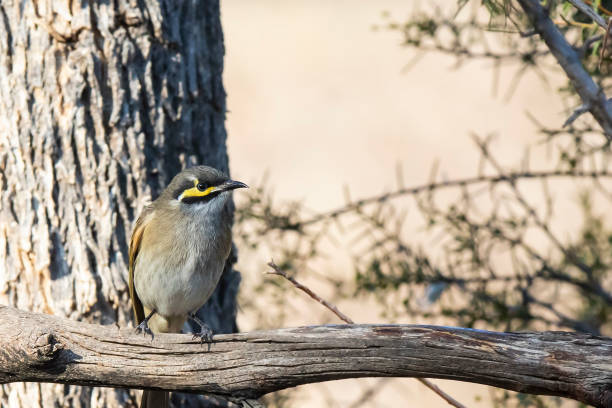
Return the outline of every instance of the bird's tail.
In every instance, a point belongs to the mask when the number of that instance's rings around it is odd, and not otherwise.
[[[169,403],[170,399],[169,396],[169,392],[165,391],[161,391],[145,390],[143,393],[140,408],[169,408]]]

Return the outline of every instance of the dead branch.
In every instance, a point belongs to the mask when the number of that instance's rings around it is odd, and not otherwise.
[[[29,381],[112,387],[163,389],[236,397],[255,398],[270,392],[308,383],[359,377],[430,377],[485,384],[526,393],[554,395],[570,398],[603,408],[612,406],[612,339],[568,332],[501,333],[458,328],[414,325],[345,325],[315,326],[216,336],[209,347],[188,335],[176,334],[157,334],[154,340],[137,335],[133,330],[92,324],[0,306],[0,383]]]

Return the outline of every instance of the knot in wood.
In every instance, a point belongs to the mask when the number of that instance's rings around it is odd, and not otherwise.
[[[29,350],[30,357],[34,365],[42,365],[50,362],[57,358],[60,352],[63,348],[62,344],[58,342],[53,333],[47,332],[34,332],[31,337],[31,340]]]

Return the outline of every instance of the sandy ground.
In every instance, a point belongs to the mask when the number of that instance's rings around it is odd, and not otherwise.
[[[473,62],[459,70],[452,70],[453,60],[439,55],[427,55],[409,70],[403,70],[415,53],[402,47],[399,33],[372,29],[374,25],[384,23],[383,11],[401,21],[414,10],[414,1],[321,1],[223,0],[222,15],[227,51],[225,77],[229,112],[227,124],[230,160],[233,178],[254,184],[268,171],[270,184],[280,199],[302,200],[312,209],[318,211],[336,207],[344,203],[343,186],[348,186],[353,197],[369,196],[394,188],[396,168],[401,164],[405,185],[417,185],[428,181],[430,167],[438,159],[443,175],[449,178],[475,175],[478,156],[470,137],[472,133],[480,135],[498,134],[495,149],[505,163],[517,163],[524,152],[524,146],[540,137],[525,113],[529,110],[550,126],[561,124],[565,118],[562,104],[535,75],[527,74],[510,101],[503,98],[516,67],[507,67],[502,71],[498,96],[493,96],[490,63],[482,61]],[[301,387],[295,406],[351,406],[368,387],[373,387],[376,394],[365,406],[447,407],[446,403],[413,379],[390,380],[364,379]],[[486,387],[447,381],[436,382],[469,407],[490,407],[489,392]],[[346,305],[348,311],[372,322],[385,322],[372,305]],[[546,151],[531,156],[534,163],[547,160]],[[249,328],[249,322],[241,317],[241,327]],[[315,316],[308,323],[318,323]]]

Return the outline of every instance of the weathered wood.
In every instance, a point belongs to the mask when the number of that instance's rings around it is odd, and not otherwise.
[[[612,407],[612,339],[565,332],[502,333],[447,327],[408,325],[354,325],[316,326],[216,336],[212,345],[201,344],[189,335],[172,334],[158,335],[153,339],[136,334],[133,329],[94,325],[43,314],[26,312],[8,307],[0,307],[0,382],[35,381],[110,387],[155,388],[232,396],[257,397],[269,392],[308,383],[347,378],[392,376],[397,377],[428,377],[480,383],[527,393],[555,395],[571,398],[599,407]]]

